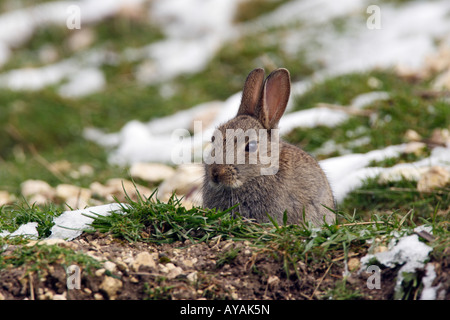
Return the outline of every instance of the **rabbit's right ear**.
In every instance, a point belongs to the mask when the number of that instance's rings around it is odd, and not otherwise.
[[[263,68],[257,68],[250,72],[246,80],[243,90],[242,94],[241,103],[237,115],[246,115],[255,116],[256,108],[260,102],[264,79],[265,73]]]
[[[276,128],[278,123],[286,108],[290,94],[290,75],[288,69],[281,68],[272,72],[265,81],[262,96],[262,101],[260,105],[260,109],[257,110],[259,119],[266,129],[271,129]]]

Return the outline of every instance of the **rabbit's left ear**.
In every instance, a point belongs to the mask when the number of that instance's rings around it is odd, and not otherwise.
[[[256,109],[259,103],[265,75],[264,69],[258,68],[250,72],[246,80],[243,90],[242,94],[241,103],[237,115],[246,115],[255,116]]]
[[[262,95],[262,102],[259,107],[258,114],[259,119],[266,129],[271,129],[276,128],[281,117],[286,109],[290,94],[290,75],[288,69],[281,68],[272,72],[265,80]]]

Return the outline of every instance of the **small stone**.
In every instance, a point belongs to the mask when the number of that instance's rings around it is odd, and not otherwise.
[[[379,183],[385,183],[394,181],[398,181],[404,179],[411,181],[415,181],[419,180],[422,174],[428,170],[427,168],[404,167],[394,167],[382,172],[378,179]]]
[[[450,147],[450,131],[447,129],[439,129],[439,128],[433,130],[430,140],[431,143],[438,145],[445,145],[443,146],[449,145]]]
[[[156,264],[154,258],[154,256],[147,252],[140,252],[136,257],[132,263],[132,267],[135,271],[139,271],[140,266],[151,268],[156,268]]]
[[[122,282],[118,279],[109,276],[105,276],[102,282],[99,287],[101,290],[105,292],[109,299],[114,300],[117,296],[118,292],[122,287],[123,286]]]
[[[30,197],[36,195],[41,195],[47,199],[51,199],[53,198],[55,194],[55,190],[46,182],[41,180],[27,180],[21,184],[21,192],[24,197]]]
[[[132,276],[129,278],[130,282],[135,283],[139,283],[139,280],[133,276]]]
[[[97,269],[95,272],[95,274],[98,278],[99,277],[103,276],[106,271],[106,269],[104,268],[99,268],[101,269]]]
[[[188,281],[192,283],[196,283],[198,279],[198,272],[196,271],[193,272],[188,274],[187,277]]]
[[[404,137],[406,140],[411,142],[414,141],[421,141],[422,139],[422,137],[415,131],[416,130],[408,129],[405,134]]]
[[[94,295],[94,299],[97,300],[104,300],[103,294],[102,296],[100,293],[95,293]]]
[[[405,147],[404,151],[402,151],[406,154],[414,154],[418,156],[424,153],[425,147],[426,149],[426,144],[422,142],[418,142],[412,141],[414,142],[409,142]]]
[[[375,247],[373,251],[374,254],[383,252],[388,251],[388,248],[387,247],[383,245],[378,245],[380,246]]]
[[[360,264],[360,260],[357,258],[350,258],[348,261],[348,268],[351,272],[356,270],[359,269]]]
[[[83,291],[89,295],[92,294],[92,290],[91,289],[86,287],[87,288],[83,288]]]
[[[63,294],[57,294],[53,295],[52,301],[53,300],[67,300],[66,296]]]
[[[280,281],[280,279],[276,276],[273,275],[269,276],[269,277],[267,281],[268,286],[272,288],[273,288],[277,287]]]
[[[123,272],[128,272],[128,267],[126,263],[120,260],[117,260],[115,263],[118,270],[122,271]]]
[[[14,202],[15,198],[6,191],[0,191],[0,206],[6,205],[11,203]]]
[[[92,43],[94,43],[96,37],[94,31],[90,28],[83,28],[81,29],[74,31],[76,32],[71,33],[71,35],[66,41],[68,48],[73,51],[77,51],[88,48]]]
[[[164,164],[154,163],[136,163],[131,166],[130,171],[130,175],[135,179],[141,179],[152,183],[156,183],[162,181],[171,177],[175,173],[175,169],[169,166]]]
[[[205,103],[206,108],[195,114],[189,127],[189,130],[193,132],[195,128],[195,123],[197,122],[201,123],[203,129],[205,129],[209,127],[214,124],[214,122],[221,110],[223,110],[223,102],[217,101],[210,101],[212,102],[207,102],[207,106]]]
[[[106,261],[103,265],[106,270],[110,272],[115,272],[117,271],[117,267],[115,263],[111,261]]]
[[[47,196],[40,194],[37,194],[33,195],[28,198],[28,202],[33,204],[40,205],[44,205],[52,201],[52,199],[47,197]]]
[[[192,258],[194,259],[186,259],[182,261],[183,265],[187,268],[190,269],[188,268],[193,268],[196,262],[197,264],[198,260],[197,258]]]
[[[367,84],[370,88],[374,89],[378,89],[382,87],[383,83],[382,81],[377,78],[373,77],[371,77],[367,80]]]
[[[152,190],[148,188],[134,183],[128,180],[118,178],[114,178],[107,181],[105,186],[109,189],[110,194],[116,197],[120,201],[125,201],[126,194],[133,200],[137,200],[137,190],[141,196],[149,197],[152,193]]]
[[[202,165],[192,164],[185,164],[179,166],[176,170],[175,174],[170,177],[163,182],[158,188],[158,196],[161,200],[166,201],[169,199],[173,192],[179,195],[185,195],[196,189],[201,185],[204,174],[204,169]]]
[[[66,184],[61,184],[56,187],[56,197],[64,201],[65,201],[71,198],[77,198],[85,200],[87,200],[91,198],[92,193],[89,189],[77,187],[77,186]]]
[[[166,273],[169,280],[175,278],[183,272],[182,268],[178,267],[177,267],[172,263],[168,263],[164,265],[159,264],[161,272]]]
[[[438,166],[431,167],[426,173],[422,174],[418,182],[417,187],[418,191],[423,192],[429,192],[436,188],[441,188],[446,186],[450,181],[450,173],[446,168]]]

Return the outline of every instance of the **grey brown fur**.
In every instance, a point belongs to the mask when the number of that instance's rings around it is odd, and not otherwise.
[[[325,217],[326,223],[333,223],[335,218],[333,213],[323,206],[334,209],[334,201],[331,189],[326,177],[316,160],[299,148],[280,140],[279,149],[279,164],[277,174],[269,175],[261,175],[261,168],[268,168],[258,160],[257,164],[248,164],[249,152],[245,152],[246,164],[225,164],[225,154],[219,155],[223,157],[224,164],[213,163],[205,165],[205,176],[203,186],[203,199],[205,207],[224,210],[234,205],[239,204],[235,210],[245,217],[254,219],[259,222],[268,222],[267,213],[278,222],[282,223],[283,214],[287,210],[287,223],[292,224],[303,222],[303,212],[306,219],[316,225],[322,225]],[[241,129],[245,131],[249,129],[267,129],[270,142],[271,130],[277,128],[278,123],[285,110],[290,94],[290,79],[289,72],[285,69],[278,69],[274,71],[264,80],[264,69],[255,69],[248,76],[244,86],[240,107],[236,117],[216,129],[226,138],[226,129]],[[269,142],[268,155],[271,155],[272,150]],[[219,142],[213,140],[213,145]]]

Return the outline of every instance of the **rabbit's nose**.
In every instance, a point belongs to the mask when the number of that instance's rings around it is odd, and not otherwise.
[[[213,167],[211,171],[211,174],[213,182],[218,183],[220,179],[219,180],[220,176],[224,174],[224,168],[217,167]]]

